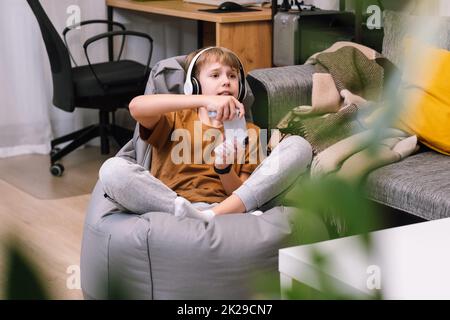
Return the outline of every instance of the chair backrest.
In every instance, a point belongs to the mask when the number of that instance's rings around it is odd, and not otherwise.
[[[54,27],[38,0],[27,0],[38,22],[48,55],[51,68],[53,84],[53,104],[59,108],[69,112],[73,111],[75,107],[74,102],[74,91],[72,77],[72,69],[70,61],[69,53],[62,39]]]

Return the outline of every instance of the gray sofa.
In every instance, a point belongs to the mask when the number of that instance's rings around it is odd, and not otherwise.
[[[380,168],[372,172],[367,178],[367,186],[370,199],[382,205],[391,214],[398,214],[399,219],[395,219],[398,223],[407,222],[413,222],[450,217],[450,157],[423,148],[418,154],[408,157],[403,161]],[[310,64],[284,67],[255,70],[249,73],[248,79],[256,98],[252,112],[256,124],[265,128],[275,128],[277,124],[286,113],[294,107],[300,105],[307,105],[311,103],[312,77],[314,70]],[[414,29],[400,28],[406,24],[416,22],[416,17],[392,11],[385,11],[384,26],[383,54],[395,63],[399,64],[399,46],[402,38]],[[450,50],[450,18],[446,17],[433,18],[433,23],[438,23],[442,32],[437,39],[435,45]]]

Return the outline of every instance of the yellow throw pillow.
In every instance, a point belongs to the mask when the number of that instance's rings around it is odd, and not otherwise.
[[[412,62],[405,65],[402,81],[402,89],[401,93],[404,94],[404,105],[399,116],[398,125],[399,128],[411,134],[418,136],[419,141],[431,148],[443,154],[450,155],[450,51],[445,50],[434,47],[406,37],[404,44],[405,51],[405,57]]]

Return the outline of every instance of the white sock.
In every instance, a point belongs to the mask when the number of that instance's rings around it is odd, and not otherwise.
[[[208,219],[205,221],[210,221],[211,219],[215,217],[216,214],[215,214],[213,210],[208,209],[208,210],[201,211],[201,213],[205,219]]]
[[[201,211],[195,208],[189,201],[182,197],[177,197],[175,200],[175,210],[174,215],[178,217],[184,217],[184,216],[205,221],[210,221],[215,215],[213,211],[211,210],[207,210]]]
[[[263,214],[263,212],[259,210],[255,210],[257,211],[249,212],[249,213],[256,216],[259,216]]]
[[[392,150],[400,154],[402,160],[403,159],[407,157],[416,151],[417,143],[417,136],[415,135],[404,139],[399,142],[394,146]]]

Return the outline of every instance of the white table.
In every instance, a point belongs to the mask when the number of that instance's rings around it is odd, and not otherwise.
[[[340,291],[347,294],[358,295],[363,298],[373,296],[380,289],[384,299],[450,299],[450,218],[442,219],[379,231],[371,233],[373,244],[372,254],[367,254],[362,245],[359,236],[354,236],[307,245],[292,247],[279,250],[279,266],[282,294],[292,286],[294,280],[318,290],[322,290],[317,276],[320,271]],[[317,250],[327,257],[329,264],[321,271],[313,264],[311,254],[312,250]]]

